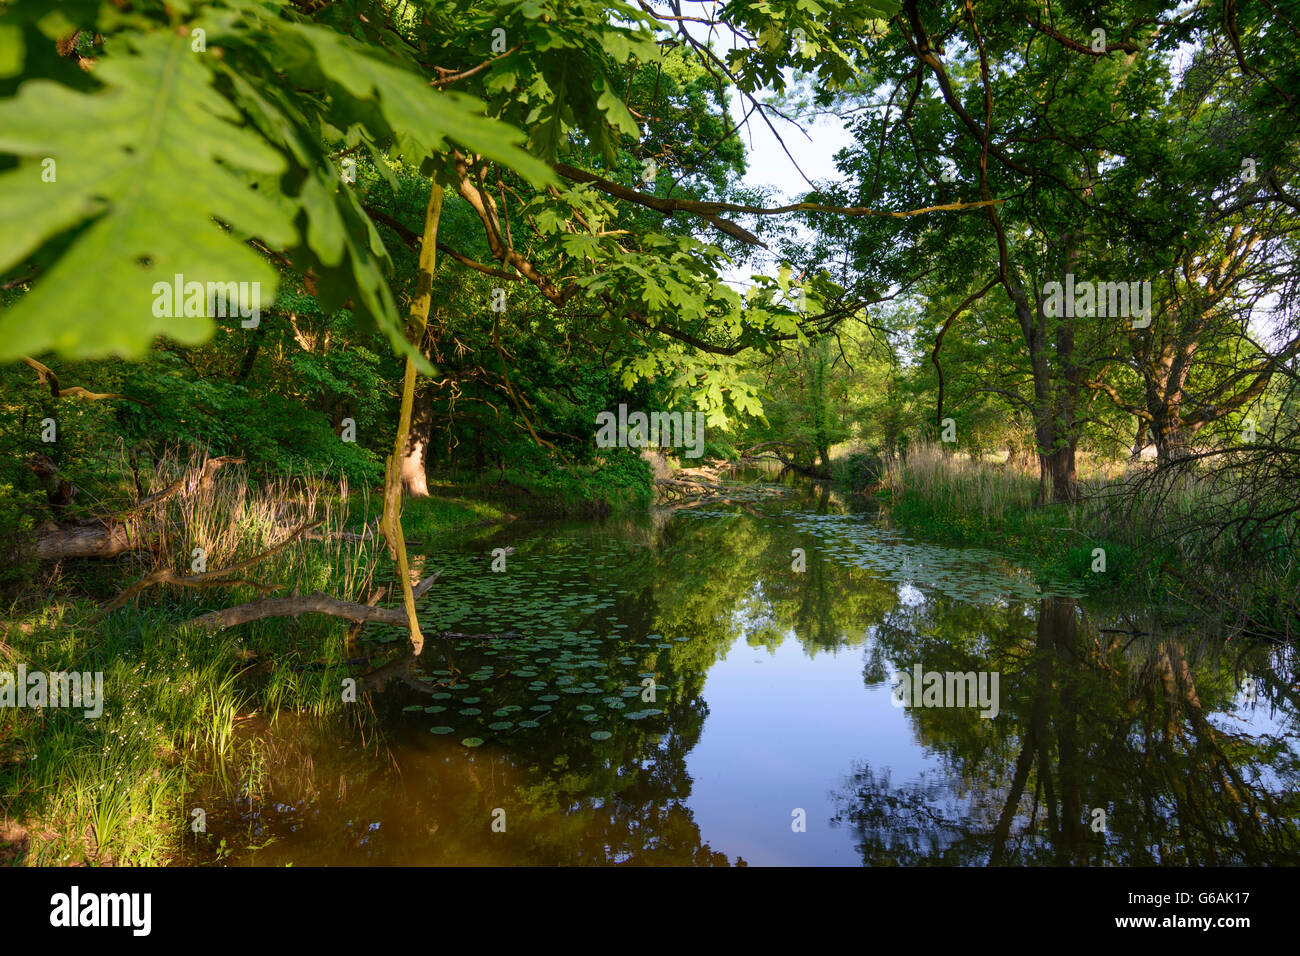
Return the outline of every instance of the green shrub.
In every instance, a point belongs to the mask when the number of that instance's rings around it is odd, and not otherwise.
[[[841,459],[835,460],[832,465],[832,476],[835,480],[846,484],[855,492],[879,485],[884,473],[885,463],[881,457],[873,452],[854,452]]]

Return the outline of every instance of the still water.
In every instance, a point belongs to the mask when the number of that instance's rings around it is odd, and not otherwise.
[[[1149,609],[1084,599],[991,552],[954,549],[920,541],[823,486],[753,484],[723,503],[619,519],[525,523],[427,546],[422,571],[446,570],[420,609],[427,630],[499,635],[432,643],[414,666],[391,668],[366,682],[375,692],[345,715],[322,720],[282,718],[266,732],[267,755],[254,796],[222,801],[207,825],[227,842],[223,863],[319,865],[665,864],[670,865],[1023,865],[1294,864],[1300,861],[1300,758],[1295,651],[1227,643],[1190,621],[1157,626]],[[997,690],[997,710],[954,695],[966,673]],[[362,646],[377,659],[401,645],[399,634],[365,631]],[[899,674],[940,676],[933,693],[906,695]],[[493,571],[494,548],[510,548],[503,571]]]

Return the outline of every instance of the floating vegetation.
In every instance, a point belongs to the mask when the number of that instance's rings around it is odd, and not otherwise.
[[[420,621],[430,632],[441,629],[502,635],[488,646],[477,640],[447,641],[445,662],[432,663],[420,680],[432,685],[434,705],[411,704],[405,712],[457,716],[457,727],[441,724],[429,730],[436,735],[465,734],[464,740],[486,741],[496,734],[506,745],[513,736],[546,723],[559,729],[580,722],[590,725],[612,716],[640,720],[663,713],[659,710],[628,710],[629,701],[643,693],[642,678],[656,679],[656,692],[669,688],[660,678],[667,661],[659,656],[691,643],[689,637],[660,633],[644,634],[622,617],[621,605],[637,601],[642,589],[629,575],[613,576],[591,570],[574,573],[572,563],[547,562],[548,541],[538,540],[511,559],[509,575],[492,573],[477,553],[439,555],[438,566],[444,568],[437,587],[423,597],[417,610]],[[585,548],[582,568],[628,568],[645,554],[616,538]],[[610,739],[614,731],[600,732],[596,740]],[[562,544],[556,549],[572,554]]]
[[[1030,602],[1053,596],[1082,597],[1080,590],[1055,584],[1043,585],[1032,571],[1019,566],[995,552],[979,548],[959,549],[910,540],[900,532],[867,524],[856,516],[794,512],[793,517],[794,528],[819,538],[823,550],[843,564],[868,569],[881,578],[972,604],[999,605],[1009,601]]]

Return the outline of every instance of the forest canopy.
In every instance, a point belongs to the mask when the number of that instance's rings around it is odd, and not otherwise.
[[[1292,534],[1296,509],[1280,502],[1296,468],[1296,87],[1300,34],[1284,6],[1195,3],[929,3],[889,0],[675,3],[208,0],[6,0],[0,7],[0,343],[7,410],[0,428],[6,525],[21,541],[75,509],[69,489],[135,482],[176,449],[238,460],[262,477],[314,470],[385,490],[384,535],[397,558],[401,494],[426,496],[430,471],[522,472],[646,487],[644,464],[593,441],[599,415],[620,406],[706,414],[708,454],[725,460],[758,447],[809,473],[830,474],[833,449],[849,442],[874,462],[931,441],[963,454],[1036,465],[1039,503],[1080,501],[1079,454],[1120,464],[1152,447],[1165,477],[1194,462],[1249,493],[1246,517],[1227,506],[1218,524],[1258,550]],[[820,117],[844,131],[833,177],[809,180],[785,144]],[[783,187],[753,181],[754,131],[789,158]]]

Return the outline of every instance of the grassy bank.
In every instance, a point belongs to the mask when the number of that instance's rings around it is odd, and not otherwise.
[[[1150,569],[1177,557],[1173,549],[1136,552],[1133,541],[1100,504],[1106,487],[1104,479],[1089,475],[1080,486],[1086,502],[1082,505],[1036,504],[1037,476],[1012,468],[947,455],[929,446],[914,450],[906,459],[891,459],[882,470],[879,496],[888,503],[892,517],[900,524],[920,533],[963,544],[989,546],[1029,559],[1046,574],[1098,588],[1131,586]],[[1094,571],[1096,548],[1105,551],[1105,572]]]
[[[0,714],[0,864],[61,865],[163,864],[211,839],[191,830],[196,789],[220,799],[246,798],[258,791],[263,742],[252,728],[286,711],[321,721],[366,721],[368,709],[342,703],[342,679],[360,672],[349,656],[365,652],[349,642],[350,623],[318,615],[264,620],[214,635],[186,624],[201,613],[266,596],[322,591],[344,600],[364,601],[391,567],[382,541],[341,537],[336,532],[358,532],[378,514],[379,497],[315,478],[250,483],[239,469],[224,469],[210,485],[149,510],[133,530],[143,538],[167,541],[165,549],[41,567],[0,619],[0,673],[102,673],[103,709],[93,720],[83,708],[4,706]],[[635,469],[540,478],[507,473],[503,479],[430,481],[431,497],[405,500],[402,520],[407,536],[429,547],[450,533],[525,517],[608,512],[649,501],[649,483],[635,484]],[[316,523],[309,533],[239,574],[212,587],[151,587],[108,614],[104,606],[148,573],[168,568],[185,575],[229,567],[269,551],[293,530]],[[173,462],[175,472],[155,475],[156,488],[202,472]]]
[[[429,498],[407,498],[403,504],[403,526],[409,536],[420,540],[463,528],[527,518],[603,515],[649,507],[654,497],[648,469],[638,461],[625,461],[599,468],[576,468],[540,476],[507,470],[502,476],[429,476]],[[357,510],[372,518],[377,515],[380,502],[368,498]]]
[[[990,548],[1020,557],[1050,579],[1078,584],[1094,593],[1133,598],[1219,617],[1228,628],[1283,638],[1300,631],[1300,608],[1294,598],[1300,588],[1300,562],[1294,552],[1273,551],[1260,561],[1233,545],[1232,538],[1187,520],[1222,506],[1221,489],[1187,480],[1157,496],[1135,482],[1138,474],[1082,463],[1079,504],[1037,504],[1038,476],[994,462],[977,462],[927,446],[883,463],[875,490],[895,521],[918,535],[942,541]]]

